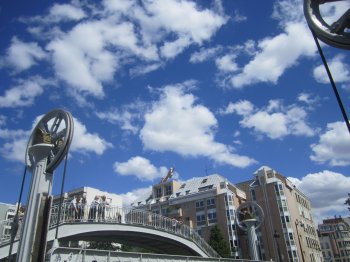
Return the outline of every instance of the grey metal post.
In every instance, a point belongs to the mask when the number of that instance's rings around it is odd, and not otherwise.
[[[31,186],[27,202],[27,206],[23,225],[24,225],[19,244],[16,261],[20,262],[25,261],[29,262],[31,261],[36,262],[36,256],[37,258],[35,243],[41,235],[41,227],[38,227],[41,212],[43,211],[45,201],[48,196],[51,195],[53,175],[50,173],[46,172],[47,162],[47,158],[49,155],[53,146],[52,144],[45,144],[36,144],[30,147],[28,153],[33,157],[34,163],[34,169]]]
[[[256,219],[247,219],[243,221],[246,224],[247,228],[248,239],[249,251],[250,255],[252,260],[259,260],[258,250],[257,247],[256,242],[257,238],[256,233],[256,229],[255,225],[257,221]]]

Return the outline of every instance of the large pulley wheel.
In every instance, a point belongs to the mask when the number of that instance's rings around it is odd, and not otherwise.
[[[236,213],[236,220],[238,227],[244,231],[247,231],[248,227],[248,223],[245,221],[254,221],[255,223],[255,229],[259,228],[262,224],[264,219],[264,213],[261,207],[254,201],[249,201],[242,204],[237,208]]]
[[[51,144],[52,148],[47,160],[47,164],[46,171],[52,173],[55,169],[61,162],[64,158],[68,152],[73,136],[73,132],[74,126],[73,119],[70,113],[61,109],[55,109],[44,116],[39,122],[34,129],[29,140],[26,151],[26,164],[29,169],[33,169],[34,161],[29,149],[34,145],[39,144]]]
[[[344,10],[344,13],[334,21],[326,22],[327,19],[323,16],[322,11],[322,5],[328,4],[332,2],[342,2],[345,0],[304,0],[304,14],[306,19],[309,26],[320,40],[334,47],[346,49],[350,49],[350,8]]]

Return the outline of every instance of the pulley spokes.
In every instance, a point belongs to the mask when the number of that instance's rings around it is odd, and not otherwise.
[[[32,157],[29,152],[29,148],[33,145],[43,143],[52,145],[52,149],[48,158],[47,167],[46,171],[51,172],[60,164],[64,157],[67,153],[71,143],[73,136],[73,119],[70,113],[60,109],[55,109],[44,116],[39,122],[34,129],[28,143],[26,154],[26,164],[31,170],[33,167],[33,161]]]
[[[304,0],[304,14],[306,19],[309,26],[315,33],[317,37],[322,41],[332,46],[345,49],[350,49],[350,7],[339,17],[336,18],[336,20],[330,22],[326,22],[327,18],[326,15],[322,14],[322,5],[328,4],[332,2],[344,2],[344,0]]]

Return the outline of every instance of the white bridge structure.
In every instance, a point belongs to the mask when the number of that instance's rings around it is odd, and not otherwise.
[[[143,247],[156,253],[162,254],[188,256],[196,256],[212,258],[218,258],[219,256],[213,248],[203,239],[196,233],[194,229],[173,219],[149,212],[139,210],[132,208],[125,208],[108,206],[103,210],[97,211],[86,205],[76,213],[69,204],[62,204],[60,217],[58,217],[59,206],[52,206],[47,239],[48,244],[55,239],[56,230],[58,230],[57,235],[58,241],[109,241],[134,246]],[[13,220],[0,221],[0,259],[6,258],[9,254],[10,248],[12,244],[12,254],[16,254],[23,224],[20,220],[17,232],[10,231],[14,224]],[[14,238],[11,244],[11,234]]]

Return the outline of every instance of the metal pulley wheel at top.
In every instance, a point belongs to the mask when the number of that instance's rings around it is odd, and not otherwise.
[[[52,173],[64,158],[68,152],[73,136],[73,132],[74,126],[73,119],[70,113],[61,109],[55,109],[46,114],[39,122],[34,129],[29,140],[26,151],[26,164],[28,168],[32,170],[34,167],[34,161],[33,157],[30,153],[30,148],[34,145],[43,143],[46,144],[51,144],[52,148],[47,160],[47,164],[46,171]]]
[[[255,229],[259,228],[262,224],[264,219],[264,213],[261,207],[254,201],[249,201],[242,204],[237,208],[236,213],[236,220],[239,227],[241,229],[246,232],[248,228],[248,225],[243,221],[250,220],[256,220],[255,225]]]
[[[350,0],[304,0],[304,14],[308,24],[311,29],[321,41],[325,42],[325,43],[338,48],[341,48],[350,50],[350,8],[344,11],[344,13],[335,21],[330,22],[326,22],[327,19],[325,14],[322,14],[322,5],[328,4],[332,2],[347,2]]]

